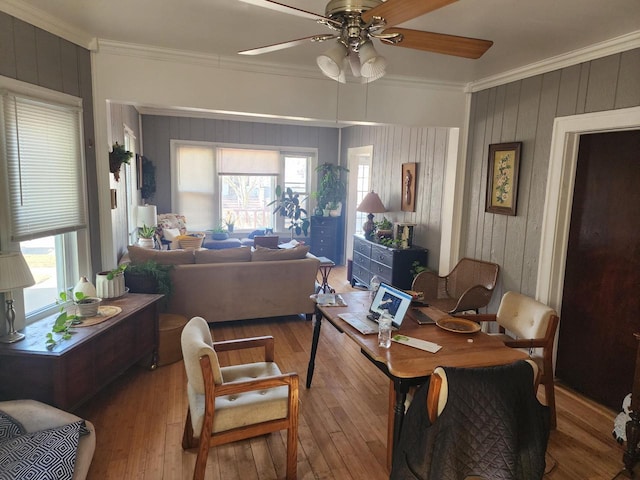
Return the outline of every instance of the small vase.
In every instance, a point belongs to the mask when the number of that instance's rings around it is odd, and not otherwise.
[[[138,243],[138,245],[142,248],[153,249],[155,245],[154,244],[154,240],[150,238],[139,238]]]
[[[115,275],[111,281],[107,277],[109,272],[105,271],[97,274],[96,279],[97,296],[104,299],[121,297],[125,292],[125,288],[124,275],[121,273]]]
[[[85,297],[96,297],[96,289],[94,285],[89,281],[86,276],[81,276],[79,280],[73,289],[74,297],[75,299],[75,294],[80,293],[84,294]]]

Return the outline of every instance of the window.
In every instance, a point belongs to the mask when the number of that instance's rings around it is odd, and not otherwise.
[[[0,185],[0,198],[8,207],[0,216],[2,223],[0,239],[3,249],[22,251],[37,283],[23,292],[28,323],[52,312],[59,292],[71,287],[78,281],[80,271],[89,272],[85,176],[82,146],[81,99],[3,77],[0,77],[1,112],[0,119],[4,142],[1,149],[3,173],[9,181]]]
[[[229,219],[234,219],[234,231],[250,232],[257,229],[272,228],[282,232],[286,227],[282,219],[273,215],[273,208],[267,206],[274,198],[277,184],[291,188],[300,194],[300,198],[307,203],[310,189],[310,173],[315,161],[315,152],[291,152],[279,150],[237,146],[220,146],[212,144],[174,141],[173,156],[173,168],[176,175],[174,182],[174,209],[186,216],[190,230],[206,230],[219,226]]]

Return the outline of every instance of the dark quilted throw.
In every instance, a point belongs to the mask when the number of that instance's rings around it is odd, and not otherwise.
[[[545,454],[549,433],[549,408],[539,404],[533,389],[532,370],[523,360],[512,365],[474,369],[445,368],[449,386],[447,403],[442,413],[432,425],[429,421],[426,406],[427,384],[422,386],[414,398],[405,418],[399,444],[395,456],[390,480],[462,480],[467,476],[474,475],[493,480],[534,480],[543,478],[545,463]]]
[[[78,444],[80,436],[89,433],[83,420],[59,427],[30,433],[25,433],[21,425],[10,417],[0,412],[0,427],[9,434],[0,438],[0,480],[32,479],[37,480],[56,480],[71,479],[73,475]],[[11,421],[15,422],[13,426],[9,425]]]

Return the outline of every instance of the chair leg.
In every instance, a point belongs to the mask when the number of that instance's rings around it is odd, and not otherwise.
[[[190,409],[188,409],[187,416],[184,429],[182,443],[182,448],[185,450],[192,448],[196,446],[193,435],[193,429],[191,420]]]
[[[545,382],[544,386],[545,388],[545,396],[546,402],[550,410],[550,428],[555,429],[557,425],[556,416],[555,394],[554,383],[553,378],[549,381]]]
[[[292,424],[287,431],[287,455],[286,478],[288,480],[297,480],[297,421],[296,424]]]
[[[209,443],[206,439],[200,438],[197,456],[194,471],[193,480],[203,480],[205,475],[206,465],[208,457],[209,447]]]

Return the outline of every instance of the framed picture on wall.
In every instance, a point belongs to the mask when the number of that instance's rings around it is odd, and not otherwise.
[[[401,210],[404,211],[415,212],[415,196],[416,174],[416,163],[404,163],[402,166],[402,185],[401,206]]]
[[[137,189],[141,191],[143,184],[143,156],[140,154],[136,154],[136,169]]]
[[[487,189],[486,206],[485,211],[491,213],[515,216],[516,210],[518,183],[518,174],[522,142],[514,142],[510,143],[494,144],[489,145],[489,152],[487,176]]]

